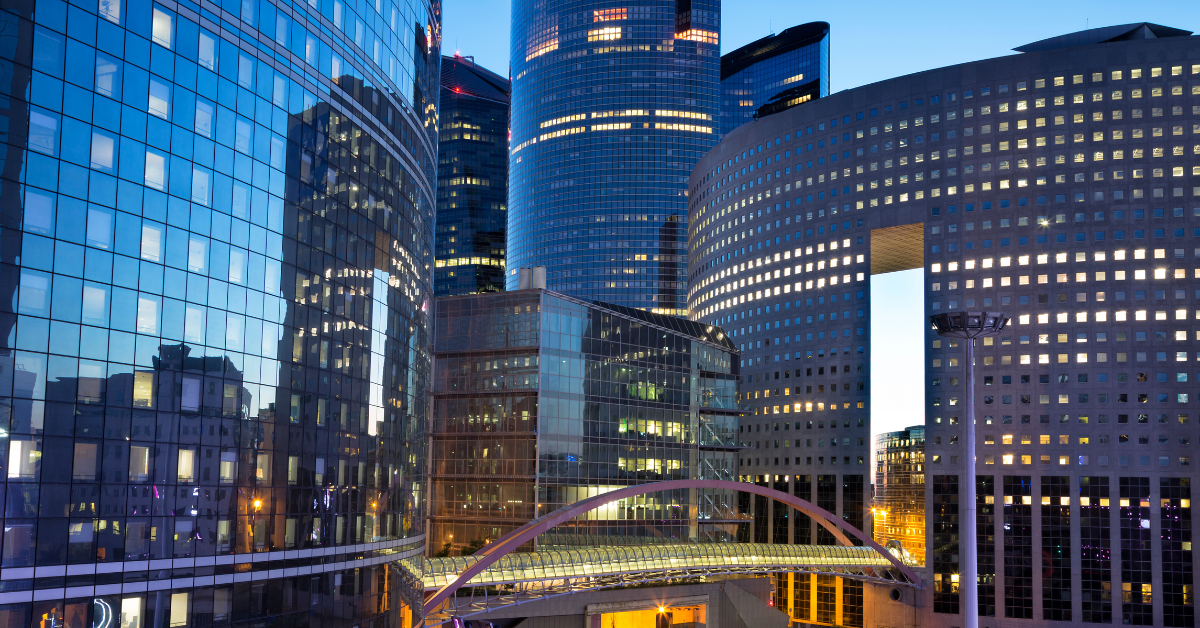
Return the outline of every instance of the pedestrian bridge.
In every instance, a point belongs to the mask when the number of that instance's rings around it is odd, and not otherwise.
[[[462,586],[467,587],[484,587],[552,580],[614,578],[633,575],[641,582],[665,573],[677,577],[745,573],[780,572],[835,574],[863,580],[888,581],[900,584],[913,584],[895,568],[892,560],[870,547],[729,543],[653,545],[555,550],[515,553],[504,556]],[[477,555],[426,559],[422,580],[427,591],[435,591],[456,581],[460,574],[480,560]]]
[[[501,607],[586,590],[669,581],[684,581],[716,576],[779,572],[826,574],[866,581],[922,587],[907,553],[889,551],[839,517],[793,495],[756,485],[729,481],[692,479],[660,482],[622,487],[563,507],[507,533],[470,557],[416,558],[395,564],[411,582],[422,582],[427,593],[422,613],[426,626],[437,626],[453,617],[467,617]],[[651,492],[676,489],[714,489],[753,493],[789,505],[829,532],[840,545],[827,546],[747,544],[675,544],[624,546],[519,552],[520,548],[556,526],[611,502]]]

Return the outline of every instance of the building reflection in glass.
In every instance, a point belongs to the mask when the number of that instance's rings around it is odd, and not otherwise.
[[[438,298],[435,344],[436,383],[431,434],[431,550],[442,553],[468,553],[529,520],[579,500],[620,486],[697,477],[732,479],[736,416],[736,359],[724,331],[676,318],[608,304],[578,300],[545,290],[524,290],[497,294]],[[690,541],[702,538],[729,538],[729,496],[682,491],[658,493],[610,504],[538,538],[538,547]]]
[[[199,627],[246,622],[375,627],[408,621],[421,590],[387,565],[424,552],[424,444],[433,232],[433,159],[436,152],[440,2],[408,0],[382,5],[240,3],[216,25],[193,4],[161,5],[133,0],[86,6],[37,2],[0,11],[13,36],[0,53],[8,72],[0,82],[0,108],[11,132],[0,171],[0,470],[4,521],[0,560],[0,628],[68,626]]]

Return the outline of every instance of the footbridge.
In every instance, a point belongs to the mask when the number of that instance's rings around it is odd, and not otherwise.
[[[427,594],[424,607],[425,626],[437,626],[455,617],[467,618],[503,607],[583,591],[667,581],[694,581],[711,577],[785,572],[835,575],[858,580],[919,588],[921,583],[908,556],[886,550],[861,531],[836,516],[790,494],[751,484],[716,480],[676,480],[625,487],[572,504],[534,520],[491,543],[472,556],[415,559],[396,565],[424,583]],[[610,502],[643,494],[674,489],[712,489],[751,492],[789,505],[829,531],[840,544],[831,546],[719,543],[618,546],[520,552],[513,551],[554,527]]]

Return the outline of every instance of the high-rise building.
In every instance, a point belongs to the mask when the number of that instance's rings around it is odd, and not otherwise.
[[[682,319],[609,304],[584,301],[546,290],[527,289],[494,294],[438,298],[435,344],[436,371],[431,438],[431,549],[436,552],[470,553],[524,523],[582,499],[622,486],[681,479],[735,479],[737,358],[724,331]],[[733,495],[706,489],[661,492],[614,503],[536,539],[538,548],[732,540],[735,523]]]
[[[924,426],[915,426],[898,431],[883,433],[876,436],[874,456],[876,465],[874,494],[871,510],[873,518],[873,538],[886,548],[891,541],[898,542],[905,552],[920,564],[925,564],[925,523]]]
[[[1191,517],[1192,443],[1200,416],[1196,364],[1200,343],[1190,324],[1198,319],[1195,236],[1200,233],[1200,155],[1194,135],[1200,114],[1200,48],[1188,31],[1144,23],[1081,31],[1018,48],[1022,53],[917,73],[845,91],[744,125],[729,134],[692,172],[689,307],[695,320],[724,326],[740,350],[745,437],[759,448],[743,453],[742,475],[791,478],[793,491],[811,494],[806,478],[815,477],[817,503],[868,473],[870,407],[891,402],[871,396],[871,317],[891,314],[872,307],[871,277],[895,270],[922,268],[924,314],[970,309],[1004,310],[1012,319],[1004,333],[975,345],[977,452],[964,450],[964,345],[938,336],[924,321],[912,331],[924,336],[927,563],[932,584],[924,592],[929,626],[963,626],[959,571],[962,543],[979,543],[979,611],[1013,626],[1069,621],[1179,626],[1194,623]],[[958,537],[961,478],[973,459],[978,477],[978,540]],[[837,513],[862,521],[861,498],[847,503],[843,492]],[[831,478],[825,498],[819,478]]]
[[[88,6],[35,1],[2,9],[13,35],[0,53],[8,69],[3,100],[9,131],[0,198],[0,427],[4,435],[5,520],[0,559],[0,624],[7,628],[67,626],[206,627],[254,621],[376,627],[410,621],[422,597],[420,583],[396,576],[389,563],[423,555],[425,544],[425,430],[433,229],[440,2],[409,0],[385,6],[234,4],[218,16],[191,3],[105,2]]]
[[[813,22],[788,28],[777,35],[768,36],[721,56],[719,131],[722,137],[746,122],[781,111],[829,94],[829,23]]]
[[[440,100],[440,124],[438,158],[436,265],[434,272],[435,293],[439,296],[471,294],[504,290],[508,155],[509,80],[475,64],[473,57],[442,56]]]
[[[720,7],[719,0],[648,0],[634,5],[573,0],[520,0],[512,6],[511,59],[513,76],[507,271],[507,288],[516,289],[519,267],[547,266],[549,288],[569,295],[672,315],[685,315],[688,210],[687,173],[715,145],[718,103]]]

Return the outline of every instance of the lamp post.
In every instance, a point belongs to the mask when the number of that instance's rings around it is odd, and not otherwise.
[[[978,628],[978,578],[977,565],[978,555],[976,526],[977,521],[975,438],[974,367],[974,338],[995,335],[1004,329],[1008,320],[1004,314],[999,312],[962,312],[938,314],[930,317],[933,328],[941,337],[965,339],[965,394],[966,422],[965,447],[967,454],[964,497],[966,513],[959,519],[960,589],[962,595],[966,628]]]

